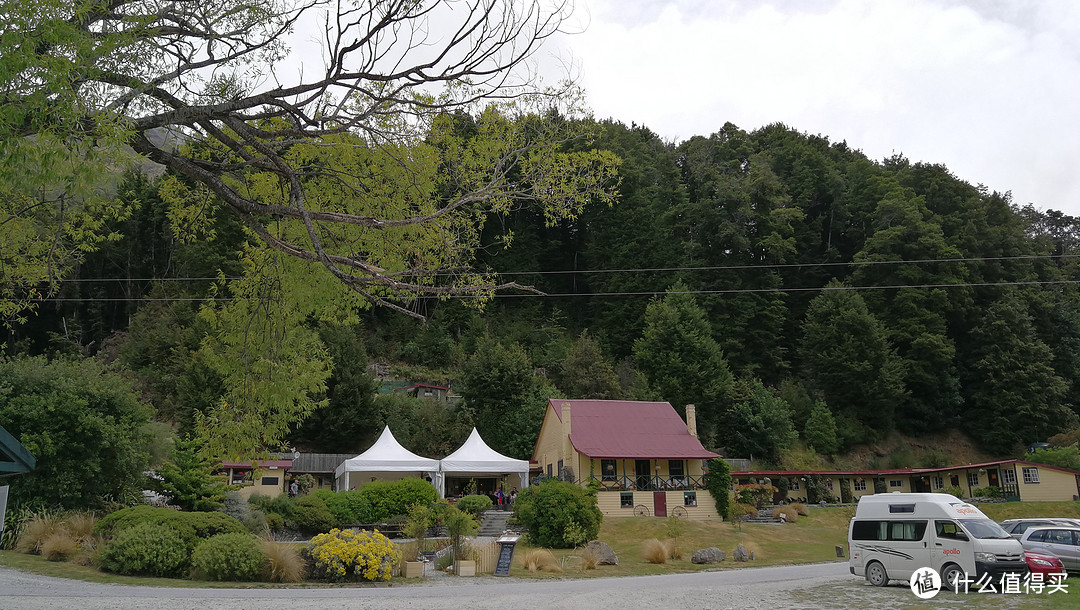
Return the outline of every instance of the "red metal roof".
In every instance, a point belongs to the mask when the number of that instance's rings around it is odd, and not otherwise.
[[[803,476],[808,475],[833,476],[842,476],[857,475],[864,476],[913,475],[921,475],[938,474],[946,472],[1017,464],[1024,466],[1036,467],[1076,474],[1080,474],[1080,471],[1073,470],[1066,468],[1014,459],[1008,459],[972,464],[933,468],[913,468],[866,470],[792,470],[788,471],[772,470],[748,471],[734,471],[729,474],[733,476],[745,477],[754,476]]]
[[[689,434],[686,424],[669,403],[603,400],[572,400],[550,399],[549,403],[561,423],[563,419],[562,406],[569,403],[571,410],[571,442],[577,451],[591,458],[678,459],[709,459],[719,455],[705,449],[697,438]]]

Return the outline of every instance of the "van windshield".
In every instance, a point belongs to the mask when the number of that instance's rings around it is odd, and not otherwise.
[[[980,539],[1007,539],[1011,537],[1000,525],[993,521],[988,519],[961,519],[960,522],[964,528],[972,537]]]

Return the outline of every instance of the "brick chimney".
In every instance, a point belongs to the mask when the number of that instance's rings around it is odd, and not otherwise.
[[[687,429],[690,435],[697,437],[696,416],[696,407],[692,404],[688,404],[685,409]]]

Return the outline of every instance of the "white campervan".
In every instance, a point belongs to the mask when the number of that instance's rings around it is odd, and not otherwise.
[[[935,493],[887,493],[860,497],[855,517],[850,521],[848,539],[851,574],[865,577],[873,585],[884,586],[891,580],[907,580],[919,568],[930,567],[939,572],[943,585],[953,587],[958,578],[966,576],[973,581],[983,574],[989,574],[996,582],[1002,573],[1027,573],[1021,544],[974,506],[949,494]]]

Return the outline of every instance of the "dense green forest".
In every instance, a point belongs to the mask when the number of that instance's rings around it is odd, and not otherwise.
[[[492,447],[517,457],[529,457],[548,397],[662,399],[679,409],[694,403],[704,444],[734,458],[751,455],[773,462],[800,441],[827,455],[890,435],[950,430],[970,435],[987,452],[1012,458],[1028,443],[1080,427],[1080,293],[1077,289],[1078,220],[1057,212],[1013,205],[1009,196],[966,183],[943,166],[909,162],[903,155],[875,162],[847,144],[775,124],[748,133],[729,123],[712,135],[669,144],[645,127],[611,122],[595,123],[596,138],[567,146],[612,152],[620,159],[615,203],[593,202],[577,215],[554,219],[530,205],[497,211],[484,220],[473,267],[543,292],[506,291],[479,309],[469,297],[420,297],[410,305],[426,322],[378,306],[333,316],[259,296],[271,283],[238,218],[216,201],[204,202],[196,240],[176,227],[192,218],[174,213],[160,189],[166,180],[132,172],[118,187],[132,213],[110,227],[124,237],[100,244],[24,324],[13,324],[4,344],[8,357],[94,358],[112,364],[180,435],[223,436],[220,447],[239,447],[238,439],[253,438],[250,427],[207,414],[250,381],[236,370],[237,353],[269,363],[256,392],[262,401],[289,401],[302,424],[265,417],[265,450],[290,445],[316,451],[363,451],[387,422],[403,445],[436,458],[456,448],[474,424]],[[382,361],[400,380],[447,383],[465,399],[455,409],[378,390],[379,382],[367,366]],[[306,271],[291,262],[292,293],[320,298],[318,269]],[[242,342],[224,335],[229,316],[250,321]]]

